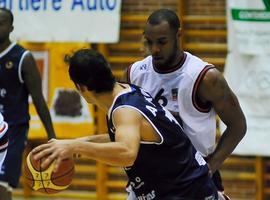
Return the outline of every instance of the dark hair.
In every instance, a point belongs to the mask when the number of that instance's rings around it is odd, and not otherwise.
[[[163,21],[167,21],[171,29],[177,32],[180,27],[180,21],[178,17],[174,11],[167,9],[161,9],[154,11],[148,18],[147,22],[153,25],[157,25],[159,24]]]
[[[75,84],[81,84],[87,87],[89,91],[93,91],[97,93],[109,91],[112,91],[115,83],[115,78],[112,73],[109,65],[103,55],[96,51],[91,49],[80,49],[73,54],[69,59],[69,73],[70,77]]]
[[[14,18],[12,13],[9,9],[5,8],[0,8],[0,11],[6,12],[9,16],[10,22],[12,26],[13,24],[13,22]]]

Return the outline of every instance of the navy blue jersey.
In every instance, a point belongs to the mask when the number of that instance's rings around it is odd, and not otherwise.
[[[138,199],[183,199],[203,199],[207,198],[211,199],[215,199],[215,195],[211,198],[214,190],[211,190],[211,183],[209,187],[208,181],[211,181],[208,176],[208,168],[205,162],[201,156],[195,149],[179,124],[169,111],[164,108],[147,93],[142,89],[135,86],[131,85],[131,91],[119,95],[115,100],[109,112],[109,117],[108,122],[110,138],[114,141],[114,132],[115,128],[112,120],[113,112],[119,108],[126,107],[132,108],[141,113],[144,117],[153,127],[159,135],[162,141],[158,143],[141,141],[139,151],[135,162],[133,166],[125,168],[125,170],[129,178],[130,185],[135,193]],[[196,188],[205,186],[204,191],[193,198]],[[195,183],[200,182],[200,184]]]
[[[27,52],[24,48],[17,44],[13,43],[5,50],[0,54],[0,111],[3,115],[5,120],[9,125],[20,124],[28,122],[30,118],[28,110],[29,106],[28,102],[28,98],[29,94],[27,90],[26,86],[23,81],[23,78],[21,72],[21,67],[23,59]]]

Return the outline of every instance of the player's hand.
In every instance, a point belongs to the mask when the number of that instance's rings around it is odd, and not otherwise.
[[[210,165],[208,164],[210,163],[207,163],[208,169],[209,169],[208,174],[211,179],[213,175],[213,172]]]
[[[61,140],[51,139],[48,143],[40,145],[32,150],[32,152],[34,155],[33,159],[38,160],[44,157],[46,158],[42,161],[41,166],[43,168],[47,168],[55,159],[55,164],[54,171],[56,172],[62,160],[69,158],[72,158],[73,153],[72,150],[72,140]]]

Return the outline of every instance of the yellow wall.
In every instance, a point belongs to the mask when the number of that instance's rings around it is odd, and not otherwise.
[[[86,43],[34,43],[18,42],[26,48],[32,51],[49,51],[49,59],[48,63],[49,67],[48,74],[48,105],[50,109],[52,105],[52,100],[54,96],[56,87],[57,88],[74,89],[74,85],[70,80],[68,75],[67,66],[64,61],[64,56],[73,52],[77,49],[90,46]],[[53,121],[55,130],[58,138],[70,138],[83,136],[93,134],[95,129],[94,124],[94,120],[90,122],[73,123],[67,122],[57,122]],[[41,122],[38,117],[35,109],[32,103],[30,105],[30,110],[31,116],[29,138],[32,139],[37,139],[46,138],[46,133],[44,128]],[[92,119],[94,119],[94,111],[93,106],[89,104],[88,110]]]

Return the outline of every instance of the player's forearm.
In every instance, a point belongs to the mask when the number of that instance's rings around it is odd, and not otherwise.
[[[133,165],[137,155],[137,152],[135,152],[128,148],[125,144],[120,142],[98,143],[88,142],[76,141],[73,145],[74,153],[80,154],[89,158],[92,159],[100,161],[110,165],[118,166],[122,167],[129,166]]]
[[[213,154],[209,157],[208,164],[210,165],[211,169],[213,172],[221,167],[222,163],[228,158],[239,143],[244,136],[246,132],[246,124],[245,120],[241,122],[234,125],[236,126],[227,126],[227,128],[222,135]]]
[[[93,135],[84,137],[78,138],[75,140],[88,142],[103,143],[110,142],[110,139],[108,134],[100,134],[98,135]]]
[[[47,106],[45,102],[44,103],[40,102],[41,103],[35,102],[34,102],[37,112],[45,128],[49,139],[54,138],[56,138],[55,132],[53,126],[51,118],[50,113]]]

